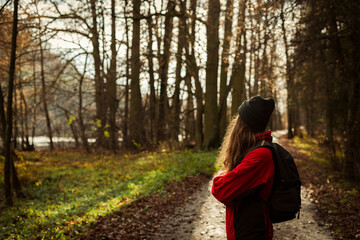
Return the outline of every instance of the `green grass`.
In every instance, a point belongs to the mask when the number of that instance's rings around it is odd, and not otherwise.
[[[43,153],[39,152],[29,153],[24,153],[24,159],[32,159],[32,161],[24,160],[16,163],[19,174],[27,199],[16,199],[13,207],[0,209],[0,239],[66,239],[70,231],[77,231],[93,222],[100,216],[104,216],[141,197],[165,191],[165,184],[174,181],[180,181],[189,175],[208,174],[214,173],[220,167],[216,161],[216,152],[198,152],[185,151],[174,153],[150,153],[134,155],[90,155],[74,152],[63,152]],[[0,189],[3,194],[3,173],[0,171]],[[3,161],[0,160],[0,166],[3,170]]]
[[[326,155],[324,155],[324,149],[316,139],[305,136],[301,138],[300,139],[297,135],[291,140],[291,144],[296,147],[303,153],[307,155],[311,161],[319,162],[324,163],[330,163],[330,162],[327,158],[326,160]]]

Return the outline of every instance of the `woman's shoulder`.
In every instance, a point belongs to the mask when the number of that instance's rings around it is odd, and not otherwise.
[[[272,152],[270,148],[266,147],[259,147],[251,151],[246,155],[244,159],[247,158],[264,159],[264,158],[268,159],[272,159]]]

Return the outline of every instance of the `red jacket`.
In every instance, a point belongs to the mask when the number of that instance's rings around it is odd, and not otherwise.
[[[227,174],[221,174],[213,179],[212,193],[215,198],[226,206],[226,231],[228,240],[239,239],[272,239],[273,233],[272,224],[268,216],[267,210],[265,206],[265,202],[270,195],[274,177],[274,166],[272,153],[270,149],[265,147],[260,147],[246,154],[240,164]],[[262,140],[271,141],[271,130],[257,135],[257,140]]]

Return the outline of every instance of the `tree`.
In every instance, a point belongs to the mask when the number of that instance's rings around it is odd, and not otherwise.
[[[172,116],[171,118],[173,121],[171,128],[171,139],[178,141],[178,136],[180,132],[180,110],[181,106],[180,97],[180,84],[182,80],[181,72],[182,68],[183,58],[183,50],[186,40],[185,36],[186,14],[185,16],[186,10],[186,0],[182,0],[180,3],[180,10],[181,12],[179,17],[178,34],[178,42],[176,58],[176,68],[175,73],[176,71],[175,89],[173,97]]]
[[[293,81],[293,76],[291,62],[289,51],[289,46],[287,38],[287,32],[285,26],[285,18],[284,14],[285,2],[283,1],[280,14],[282,31],[284,47],[285,47],[286,67],[286,78],[288,95],[287,98],[287,105],[288,127],[288,139],[293,138],[294,134],[293,132],[294,113],[294,100]]]
[[[245,77],[246,67],[245,69],[246,63],[246,37],[245,24],[245,20],[246,0],[240,0],[239,3],[239,7],[240,11],[239,11],[237,27],[236,49],[235,58],[231,78],[233,78],[232,83],[232,102],[231,111],[232,115],[236,114],[239,106],[244,101],[245,97]]]
[[[167,12],[165,18],[165,23],[164,46],[163,53],[160,57],[160,87],[161,85],[160,92],[158,117],[158,125],[157,140],[162,141],[166,139],[168,134],[168,130],[166,126],[168,121],[167,120],[167,105],[168,107],[167,90],[168,85],[167,83],[170,53],[170,49],[172,36],[173,26],[173,19],[175,8],[175,3],[171,0],[169,0],[167,6]]]
[[[131,61],[131,83],[130,110],[129,125],[130,137],[129,135],[131,141],[137,143],[144,143],[145,141],[143,134],[144,129],[143,122],[143,114],[140,87],[140,81],[139,77],[140,73],[140,52],[139,48],[140,42],[140,10],[141,0],[133,0],[133,34],[132,38]]]
[[[218,33],[219,27],[220,3],[219,0],[209,0],[209,5],[207,27],[207,51],[206,74],[206,82],[205,105],[205,110],[204,133],[204,140],[203,147],[206,149],[217,147],[219,144],[218,117],[217,90],[218,63],[219,53],[219,37]]]
[[[11,149],[12,127],[12,121],[13,95],[14,82],[15,72],[16,50],[17,36],[18,31],[17,27],[18,21],[18,0],[14,0],[13,25],[12,31],[11,50],[11,54],[9,68],[9,84],[8,89],[7,112],[6,129],[5,148],[5,152],[4,175],[4,181],[5,187],[4,185],[5,195],[5,203],[8,207],[13,205],[11,190],[11,182],[10,182],[12,158]],[[15,172],[11,173],[15,175]]]
[[[116,152],[118,145],[118,138],[116,122],[116,113],[118,106],[119,102],[117,98],[117,86],[116,82],[117,78],[117,61],[116,38],[116,25],[115,4],[115,0],[111,0],[111,55],[111,59],[110,68],[108,72],[107,85],[107,92],[109,111],[110,135],[110,147],[112,151]]]
[[[220,85],[219,113],[219,135],[221,140],[224,136],[226,131],[227,121],[227,94],[226,94],[228,74],[230,53],[229,52],[232,35],[233,10],[233,0],[227,0],[226,4],[225,21],[224,32],[223,47],[221,61]]]

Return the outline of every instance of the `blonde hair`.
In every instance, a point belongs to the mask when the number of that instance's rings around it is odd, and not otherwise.
[[[225,172],[227,173],[234,169],[248,149],[255,145],[256,141],[256,135],[254,131],[237,115],[237,116],[233,118],[229,124],[221,146],[218,158],[224,164]]]

